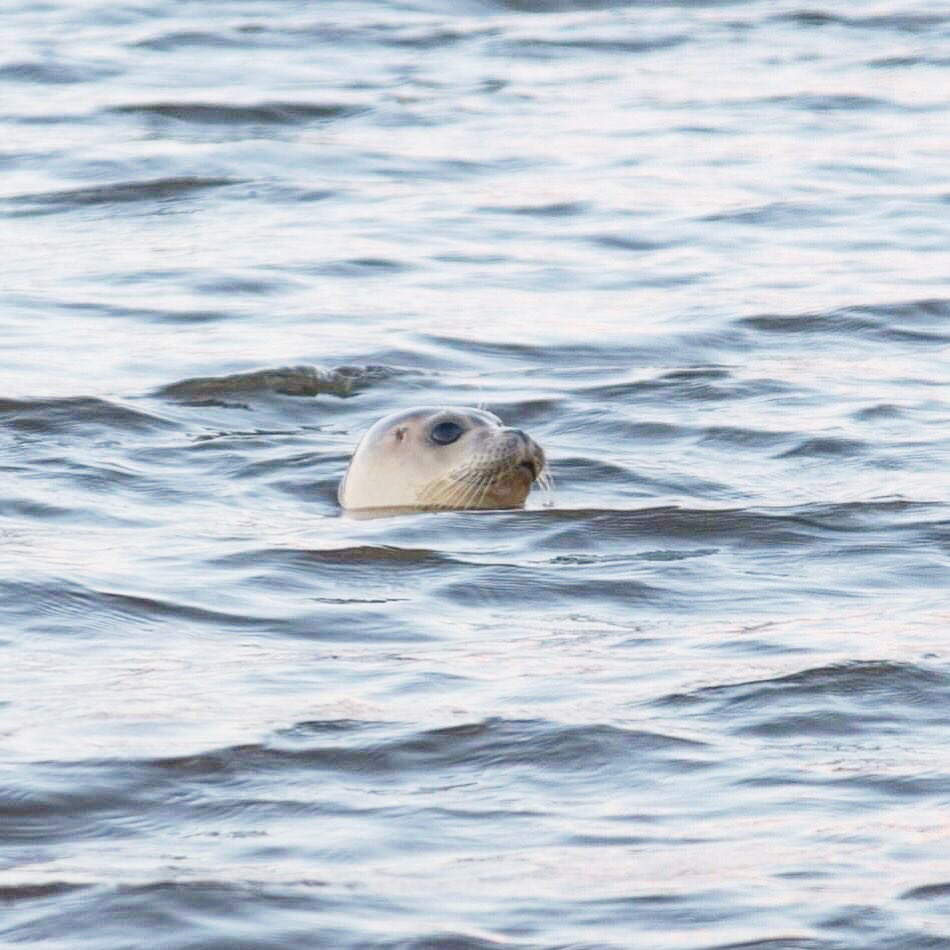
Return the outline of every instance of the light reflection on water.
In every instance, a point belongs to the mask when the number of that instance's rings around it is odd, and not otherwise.
[[[892,1],[806,10],[796,3],[541,4],[520,1],[445,9],[421,3],[79,5],[5,11],[0,197],[4,245],[0,355],[0,696],[5,754],[0,765],[0,937],[15,944],[103,947],[364,947],[913,948],[949,945],[946,868],[948,548],[948,346],[946,172],[937,126],[946,104],[946,13]],[[386,412],[432,403],[485,406],[538,439],[552,462],[558,489],[519,512],[422,514],[375,520],[340,516],[335,489],[359,434]]]

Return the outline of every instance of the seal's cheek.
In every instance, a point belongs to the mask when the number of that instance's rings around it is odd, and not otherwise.
[[[529,493],[534,479],[533,474],[519,467],[507,471],[503,476],[496,479],[491,488],[486,494],[480,506],[487,508],[517,508],[523,506]]]

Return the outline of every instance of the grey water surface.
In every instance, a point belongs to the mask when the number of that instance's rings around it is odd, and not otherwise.
[[[459,0],[251,0],[6,2],[0,16],[0,945],[48,948],[218,950],[226,948],[932,950],[950,945],[950,6],[921,0]],[[427,514],[364,521],[339,514],[335,488],[361,431],[385,412],[416,405],[483,405],[535,436],[551,458],[557,487],[521,511]]]

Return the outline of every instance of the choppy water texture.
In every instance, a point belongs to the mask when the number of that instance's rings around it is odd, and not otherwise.
[[[950,7],[926,2],[588,2],[580,0],[73,3],[3,3],[0,69],[0,322],[0,944],[52,948],[461,948],[915,950],[950,947],[950,331],[947,125]],[[428,514],[368,521],[339,516],[334,490],[360,432],[387,410],[437,404],[482,404],[538,438],[553,461],[557,491],[520,512]]]

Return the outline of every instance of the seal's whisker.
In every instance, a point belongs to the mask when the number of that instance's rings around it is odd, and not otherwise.
[[[478,490],[480,482],[480,473],[476,471],[466,471],[460,474],[452,473],[449,478],[440,480],[437,485],[448,491],[437,503],[439,507],[452,508],[464,508],[471,507]]]
[[[466,507],[480,507],[489,488],[493,479],[492,474],[476,473],[466,497],[465,502]]]
[[[471,503],[477,507],[481,507],[494,481],[494,475],[490,473],[485,475],[476,483],[475,490],[475,494]]]
[[[496,489],[500,474],[497,470],[489,473],[486,476],[479,495],[478,504],[482,505],[490,492]]]
[[[468,497],[471,491],[471,487],[468,477],[464,477],[450,487],[449,495],[443,501],[444,507],[449,508],[465,508],[468,504]]]
[[[537,483],[539,490],[543,496],[542,507],[550,507],[553,503],[553,494],[555,486],[555,480],[550,465],[546,463],[544,467],[538,476]]]

